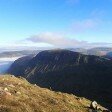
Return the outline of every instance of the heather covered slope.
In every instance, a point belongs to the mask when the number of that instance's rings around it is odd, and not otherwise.
[[[35,57],[31,59],[26,62],[21,66],[21,61],[19,60],[15,61],[15,62],[11,67],[8,72],[15,75],[15,76],[19,76],[20,75],[24,77],[29,81],[32,83],[35,83],[41,87],[52,88],[52,90],[75,94],[75,95],[79,96],[82,96],[88,98],[92,100],[96,100],[105,105],[109,107],[112,102],[111,100],[112,98],[112,60],[110,60],[106,58],[95,56],[84,55],[80,53],[70,51],[66,50],[47,50],[49,51],[45,51],[41,52]]]
[[[90,108],[89,108],[91,101],[88,100],[84,98],[80,98],[73,95],[65,94],[63,94],[59,92],[54,92],[47,89],[41,88],[35,85],[33,85],[27,82],[25,79],[21,78],[17,78],[13,76],[7,75],[5,76],[0,76],[0,112],[90,112]]]

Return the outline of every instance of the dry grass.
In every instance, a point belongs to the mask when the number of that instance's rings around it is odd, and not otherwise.
[[[88,112],[89,108],[87,107],[90,105],[90,101],[84,98],[80,98],[80,99],[73,95],[65,94],[63,94],[59,92],[54,92],[47,89],[41,88],[35,85],[33,85],[29,83],[24,79],[20,78],[17,78],[13,76],[7,75],[3,76],[0,76],[0,112]],[[10,92],[11,94],[11,95],[9,94]]]

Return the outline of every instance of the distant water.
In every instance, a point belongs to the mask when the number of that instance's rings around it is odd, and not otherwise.
[[[14,61],[20,57],[14,57],[12,58],[0,58],[0,74],[4,74],[9,68]]]

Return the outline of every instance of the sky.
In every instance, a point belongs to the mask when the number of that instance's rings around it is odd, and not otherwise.
[[[56,47],[54,48],[60,47],[64,48],[79,47],[86,47],[84,48],[97,47],[104,46],[108,47],[112,47],[112,0],[0,0],[0,50],[7,49],[28,49],[47,48]]]

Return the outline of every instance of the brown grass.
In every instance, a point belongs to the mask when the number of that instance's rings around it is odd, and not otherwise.
[[[0,112],[88,112],[89,108],[87,107],[90,105],[90,101],[82,97],[80,101],[76,96],[67,94],[63,94],[59,92],[54,92],[47,89],[41,88],[37,86],[33,85],[29,83],[24,79],[20,78],[17,78],[13,76],[7,75],[4,76],[0,76],[0,93],[3,89],[4,92],[4,88],[7,88],[9,93],[11,93],[11,95],[10,95],[3,93],[0,94]]]

